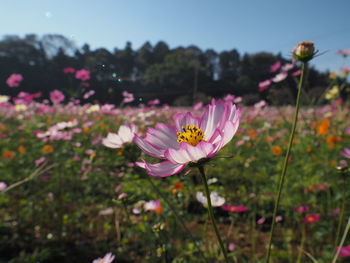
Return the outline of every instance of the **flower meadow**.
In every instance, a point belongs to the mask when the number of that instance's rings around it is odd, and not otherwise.
[[[191,107],[174,107],[163,105],[156,99],[145,105],[132,107],[127,104],[134,100],[134,95],[126,91],[122,93],[124,100],[122,105],[102,104],[82,104],[75,98],[69,98],[60,90],[50,92],[50,100],[40,100],[40,94],[30,94],[19,91],[17,97],[0,96],[0,262],[137,262],[171,262],[175,263],[196,262],[266,262],[266,250],[271,252],[271,262],[350,262],[350,240],[347,236],[349,212],[350,112],[349,102],[338,100],[319,106],[300,106],[294,137],[290,137],[295,106],[274,107],[262,100],[251,107],[241,104],[240,99],[232,95],[201,102]],[[64,68],[65,74],[72,74],[85,83],[90,77],[89,71]],[[9,77],[7,84],[11,89],[20,87],[23,76],[17,73]],[[278,209],[275,209],[279,183],[288,164]],[[304,49],[297,49],[296,53],[306,57]],[[264,90],[271,83],[266,83],[259,88]],[[94,96],[91,89],[84,97]],[[282,65],[274,65],[275,71]]]

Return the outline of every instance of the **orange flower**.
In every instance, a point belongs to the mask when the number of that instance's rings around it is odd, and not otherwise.
[[[42,149],[44,153],[49,153],[53,152],[54,149],[53,146],[49,145],[44,145],[43,149]]]
[[[322,135],[323,135],[327,134],[329,126],[330,126],[330,121],[327,119],[323,119],[325,120],[322,120],[320,125],[318,126],[317,127],[317,134]]]
[[[123,151],[117,151],[117,155],[120,156],[124,155],[123,154]]]
[[[333,149],[335,145],[335,143],[336,143],[340,141],[341,141],[341,137],[340,136],[336,136],[330,135],[326,137],[326,141],[329,147],[329,148]]]
[[[155,209],[155,211],[157,214],[161,214],[163,211],[163,206],[160,205],[156,207],[158,208]]]
[[[88,133],[89,131],[89,127],[83,127],[83,131],[84,133]]]
[[[311,151],[312,153],[312,148],[310,147],[306,147],[306,152],[310,153]]]
[[[253,129],[249,129],[248,131],[247,129],[247,132],[249,135],[251,139],[255,140],[257,136],[254,130]]]
[[[171,190],[172,194],[175,194],[184,189],[184,185],[180,182],[175,182],[177,183],[174,183],[172,188]]]
[[[275,155],[279,155],[283,152],[282,151],[281,147],[277,146],[273,146],[271,149],[273,154]]]
[[[11,151],[7,150],[3,152],[2,157],[4,159],[10,160],[10,159],[14,158],[14,153]]]
[[[27,149],[23,146],[19,146],[18,149],[18,150],[20,153],[24,153],[26,150]]]

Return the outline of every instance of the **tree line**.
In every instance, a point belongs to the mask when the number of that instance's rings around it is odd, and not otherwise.
[[[30,34],[23,37],[15,36],[4,36],[0,42],[0,94],[14,96],[19,92],[18,88],[10,88],[6,86],[6,78],[13,73],[23,74],[24,79],[19,90],[30,93],[41,92],[45,99],[52,90],[58,89],[71,96],[81,98],[82,93],[91,90],[95,91],[94,96],[88,98],[86,102],[114,103],[118,104],[123,100],[122,93],[126,91],[134,94],[135,98],[134,104],[143,103],[157,98],[163,103],[171,105],[191,105],[198,101],[206,101],[211,97],[222,97],[228,94],[243,97],[243,102],[251,104],[264,99],[275,105],[294,103],[296,91],[296,78],[291,76],[282,81],[276,83],[270,89],[259,92],[259,83],[277,74],[271,71],[271,66],[279,61],[283,64],[290,64],[290,58],[286,58],[281,55],[264,52],[252,54],[241,54],[235,49],[219,52],[212,49],[202,50],[196,46],[170,48],[167,43],[160,41],[154,45],[146,41],[140,48],[134,49],[129,41],[123,49],[115,48],[111,51],[104,48],[91,49],[89,45],[85,43],[81,48],[76,47],[72,40],[61,35],[49,35],[39,36]],[[311,96],[319,96],[328,84],[328,73],[310,68],[308,73],[307,92]],[[90,70],[91,76],[88,83],[83,85],[71,76],[62,70],[67,67]]]

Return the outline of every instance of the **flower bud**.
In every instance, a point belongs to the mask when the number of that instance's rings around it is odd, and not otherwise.
[[[293,59],[294,62],[299,61],[303,62],[307,62],[312,59],[317,52],[314,47],[314,43],[309,41],[301,41],[303,42],[299,42],[297,46],[294,48],[292,53]]]

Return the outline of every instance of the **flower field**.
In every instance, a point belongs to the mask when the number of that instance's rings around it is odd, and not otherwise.
[[[293,107],[272,107],[262,101],[252,106],[242,106],[236,98],[236,119],[226,117],[238,126],[233,138],[217,146],[217,137],[192,140],[186,145],[202,145],[205,153],[210,142],[214,146],[206,156],[198,154],[199,160],[192,156],[188,165],[180,164],[170,176],[163,177],[147,168],[147,163],[157,163],[160,156],[141,151],[145,133],[159,129],[159,123],[172,124],[176,116],[189,112],[198,119],[211,114],[208,106],[200,104],[186,108],[152,105],[135,107],[91,104],[80,105],[75,99],[62,105],[63,96],[60,92],[52,93],[51,102],[38,103],[26,93],[17,97],[23,101],[11,104],[3,96],[0,109],[0,262],[89,262],[110,252],[115,256],[114,262],[224,262],[207,211],[208,205],[199,169],[194,165],[206,157],[205,171],[216,223],[230,262],[264,262],[277,190],[292,123]],[[273,262],[330,262],[345,230],[346,221],[349,216],[349,174],[346,161],[350,158],[350,111],[348,103],[336,103],[317,107],[301,107],[279,209],[275,218],[276,225],[271,253]],[[349,237],[340,251],[338,262],[348,262],[350,253]],[[175,136],[181,143],[193,133],[202,135],[194,130],[194,123]],[[185,158],[186,151],[176,157],[174,151],[164,153],[171,162]],[[233,96],[226,96],[225,101],[216,99],[216,103],[232,104]],[[106,255],[105,262],[111,262],[111,255]],[[124,94],[130,100],[131,94]]]

